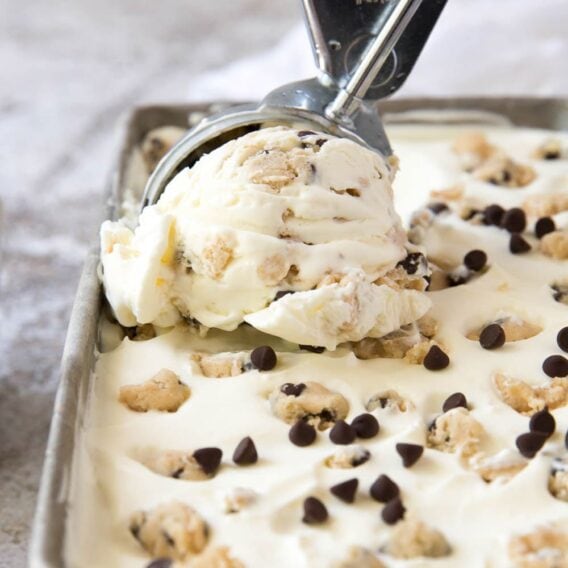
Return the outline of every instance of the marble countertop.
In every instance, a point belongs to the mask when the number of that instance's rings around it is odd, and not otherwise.
[[[28,0],[14,9],[10,0],[0,0],[0,65],[4,72],[0,87],[0,170],[1,306],[3,318],[0,351],[0,567],[16,568],[25,565],[26,550],[58,376],[58,368],[69,314],[85,252],[94,241],[103,209],[103,192],[118,141],[117,128],[122,116],[134,105],[150,102],[181,102],[189,95],[193,76],[272,46],[300,17],[299,3],[294,0],[271,2],[260,0],[217,0],[207,3],[196,0],[164,0],[158,3],[104,0]]]

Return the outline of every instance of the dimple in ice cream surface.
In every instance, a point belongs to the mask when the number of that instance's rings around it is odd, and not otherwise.
[[[257,329],[295,343],[335,349],[340,343],[384,336],[421,318],[431,306],[423,291],[426,285],[427,267],[426,262],[410,276],[401,267],[411,248],[393,204],[392,182],[396,167],[376,153],[350,140],[281,126],[258,130],[227,143],[202,158],[192,169],[184,169],[171,181],[158,204],[145,209],[134,232],[119,222],[106,222],[101,229],[103,278],[106,294],[120,324],[127,326],[150,323],[166,328],[183,318],[195,320],[206,327],[232,331],[245,321]]]

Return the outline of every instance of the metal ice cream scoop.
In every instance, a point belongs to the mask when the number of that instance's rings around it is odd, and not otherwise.
[[[393,93],[402,85],[415,63],[447,0],[303,0],[306,22],[319,71],[318,77],[285,85],[269,93],[260,103],[235,106],[224,112],[205,118],[172,148],[164,157],[153,172],[146,185],[142,207],[156,202],[173,176],[183,168],[194,164],[201,156],[228,141],[258,128],[265,123],[273,123],[306,126],[338,136],[350,138],[387,156],[392,152],[374,102]]]

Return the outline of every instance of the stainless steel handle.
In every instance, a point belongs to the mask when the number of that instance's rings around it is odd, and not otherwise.
[[[447,0],[303,0],[306,21],[316,62],[320,70],[320,82],[341,91],[328,109],[329,117],[341,115],[348,116],[355,112],[358,100],[377,100],[394,92],[402,85],[415,63]]]
[[[370,43],[348,78],[347,83],[341,87],[336,97],[327,107],[325,112],[329,118],[340,121],[351,116],[356,111],[379,72],[383,67],[394,46],[399,39],[422,2],[422,0],[399,0],[392,8],[384,21],[380,23],[377,35]]]

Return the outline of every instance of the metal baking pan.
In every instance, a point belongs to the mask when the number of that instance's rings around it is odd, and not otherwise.
[[[79,437],[95,355],[98,322],[102,305],[102,295],[97,273],[99,258],[97,245],[88,254],[80,281],[72,312],[61,363],[60,382],[56,398],[29,549],[29,567],[34,568],[61,568],[65,567],[64,546],[70,484],[72,473],[74,449]],[[386,125],[397,123],[452,123],[503,124],[568,131],[568,99],[536,98],[440,98],[436,99],[408,99],[380,102],[378,106]],[[136,108],[130,114],[123,130],[122,143],[110,184],[109,217],[116,216],[128,178],[128,164],[134,150],[147,132],[157,127],[168,125],[187,127],[203,116],[224,107],[227,103],[194,105],[150,106]],[[428,111],[443,111],[435,114]]]

